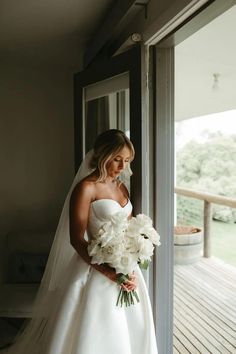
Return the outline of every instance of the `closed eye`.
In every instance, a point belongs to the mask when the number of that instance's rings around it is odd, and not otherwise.
[[[114,159],[114,161],[119,162],[121,162],[123,160],[119,159]],[[130,160],[125,160],[124,162],[128,163],[129,161]]]

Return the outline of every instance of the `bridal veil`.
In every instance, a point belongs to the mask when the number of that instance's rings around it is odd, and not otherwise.
[[[27,353],[34,354],[34,349],[36,353],[43,340],[46,327],[52,325],[52,321],[50,321],[50,316],[53,316],[51,309],[52,309],[59,290],[63,272],[66,268],[75,252],[76,252],[70,243],[69,226],[69,206],[71,193],[78,182],[93,172],[89,165],[94,150],[90,150],[87,154],[82,162],[78,171],[74,179],[65,201],[59,221],[43,277],[34,304],[32,317],[25,327],[20,332],[16,339],[15,343],[7,350],[7,353],[12,354],[23,354]]]

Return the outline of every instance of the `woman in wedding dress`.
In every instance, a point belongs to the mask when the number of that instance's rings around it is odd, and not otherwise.
[[[134,157],[134,149],[132,144],[123,132],[115,129],[111,129],[99,135],[94,145],[94,149],[87,154],[77,174],[67,197],[59,223],[46,269],[36,301],[32,319],[7,352],[11,354],[139,354],[157,354],[157,348],[151,306],[145,282],[141,271],[138,266],[126,281],[120,285],[116,282],[118,275],[113,268],[105,264],[92,264],[87,249],[88,243],[97,233],[103,224],[108,221],[112,214],[122,211],[126,213],[128,218],[132,212],[132,208],[127,187],[117,179],[121,173],[129,170],[129,165]],[[136,290],[140,301],[128,307],[120,307],[115,304],[121,287],[127,291]]]

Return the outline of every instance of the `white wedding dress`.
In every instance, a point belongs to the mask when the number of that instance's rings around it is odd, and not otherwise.
[[[50,317],[51,323],[46,328],[43,334],[44,338],[39,347],[29,351],[25,347],[25,353],[49,354],[157,354],[157,350],[151,306],[145,282],[141,271],[138,266],[135,272],[138,279],[138,286],[137,291],[140,301],[128,307],[120,307],[116,306],[117,297],[119,292],[119,286],[87,263],[76,253],[75,253],[61,277],[60,289],[55,296],[53,303],[52,313]],[[87,234],[90,239],[96,234],[103,223],[109,220],[110,215],[121,210],[125,211],[129,215],[133,209],[130,200],[123,208],[116,200],[106,199],[100,199],[91,203]]]

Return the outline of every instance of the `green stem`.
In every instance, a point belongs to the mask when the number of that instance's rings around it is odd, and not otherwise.
[[[133,295],[133,291],[131,292],[130,293],[131,304],[134,305]]]
[[[121,289],[122,290],[121,303],[121,308],[123,304],[124,295],[124,291],[125,290]]]
[[[135,297],[137,302],[141,302],[140,301],[137,293],[134,289],[133,293]]]
[[[120,288],[120,289],[117,301],[116,306],[120,305],[119,304],[119,302],[122,292],[122,288]]]

